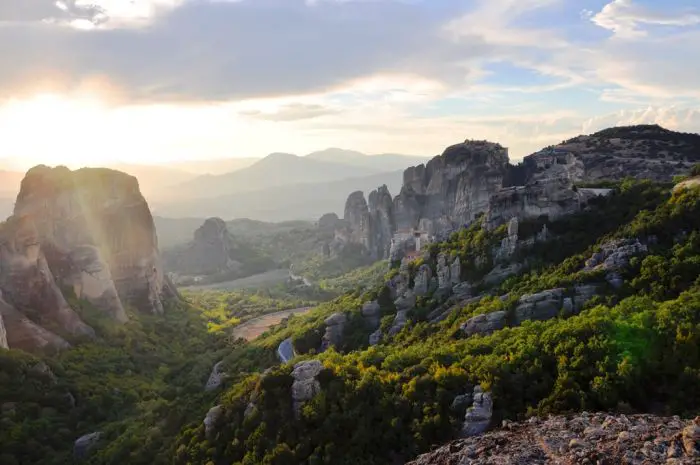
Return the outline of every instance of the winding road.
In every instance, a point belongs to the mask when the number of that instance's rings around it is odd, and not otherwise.
[[[250,320],[240,325],[236,326],[232,329],[232,334],[235,339],[242,338],[251,341],[259,336],[272,326],[279,324],[284,319],[293,314],[298,315],[305,314],[315,307],[304,307],[300,308],[286,310],[268,314]]]

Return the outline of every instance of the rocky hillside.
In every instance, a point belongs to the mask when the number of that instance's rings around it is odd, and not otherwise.
[[[37,166],[29,171],[22,182],[13,214],[0,228],[0,288],[2,295],[0,310],[9,347],[30,350],[66,348],[74,338],[93,337],[94,333],[68,302],[72,299],[81,299],[88,302],[116,322],[122,323],[128,320],[128,307],[155,314],[163,314],[163,300],[175,294],[163,273],[153,221],[147,204],[140,192],[137,179],[116,171],[101,169],[85,169],[71,171],[64,167],[52,168]]]
[[[700,463],[700,416],[693,420],[682,420],[678,417],[667,418],[648,415],[628,415],[590,414],[584,413],[573,417],[556,416],[545,419],[534,417],[523,423],[504,422],[501,428],[483,435],[453,442],[434,451],[419,457],[407,465],[508,465],[565,464],[569,465],[598,464],[665,464],[688,465]]]
[[[444,238],[452,231],[471,224],[482,215],[486,215],[486,227],[493,229],[515,217],[524,220],[546,216],[553,219],[578,211],[603,191],[575,186],[617,180],[627,177],[642,178],[668,183],[676,175],[685,174],[698,159],[700,136],[673,132],[657,126],[634,126],[608,129],[588,136],[580,136],[528,156],[518,165],[510,165],[507,149],[498,144],[484,141],[468,141],[447,148],[443,154],[426,163],[405,170],[401,191],[393,200],[385,185],[372,193],[368,204],[361,192],[354,192],[348,198],[345,209],[346,229],[340,232],[341,239],[363,246],[371,257],[399,259],[407,250],[406,240],[412,241],[411,232],[424,232],[429,237]]]

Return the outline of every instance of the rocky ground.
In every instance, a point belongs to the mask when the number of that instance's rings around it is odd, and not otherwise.
[[[455,441],[421,457],[407,465],[530,465],[543,464],[572,465],[576,464],[607,465],[627,464],[632,465],[670,464],[679,465],[700,464],[700,417],[690,420],[683,420],[678,417],[660,417],[649,415],[612,416],[604,413],[589,414],[585,412],[575,417],[556,416],[547,419],[533,418],[523,423],[504,422],[503,427],[483,435]]]

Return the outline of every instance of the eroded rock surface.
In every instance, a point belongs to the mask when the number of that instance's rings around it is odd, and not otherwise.
[[[461,329],[466,336],[491,334],[495,331],[505,328],[507,324],[507,313],[504,311],[497,311],[491,313],[483,314],[470,318],[467,322],[462,325]]]
[[[694,420],[683,420],[677,417],[666,418],[649,415],[610,415],[603,413],[589,414],[584,412],[576,416],[554,416],[546,419],[534,417],[522,423],[504,422],[502,427],[484,434],[455,441],[417,458],[408,465],[553,465],[616,464],[653,465],[657,464],[676,465],[694,465],[700,463],[700,416]]]
[[[324,336],[322,348],[325,350],[332,346],[337,347],[341,345],[343,340],[343,334],[345,326],[347,322],[347,316],[343,313],[335,313],[325,319],[326,329]]]
[[[292,393],[293,407],[296,415],[299,415],[301,408],[306,401],[311,400],[314,396],[320,392],[321,388],[319,381],[315,378],[322,372],[323,366],[321,362],[317,360],[311,360],[297,363],[294,367],[292,374],[294,381],[292,385]]]
[[[207,413],[203,421],[204,426],[205,430],[205,434],[207,437],[211,437],[214,431],[214,428],[217,422],[223,413],[223,406],[218,405],[211,408]]]
[[[462,427],[461,433],[463,437],[475,436],[483,433],[489,428],[493,413],[493,402],[491,393],[483,391],[482,386],[475,386],[472,397],[473,403],[471,407],[467,409]]]
[[[88,301],[118,322],[127,321],[126,305],[145,312],[160,314],[164,309],[163,300],[178,295],[163,274],[153,219],[135,178],[120,172],[106,169],[83,169],[72,171],[64,167],[51,168],[38,166],[28,171],[22,183],[13,214],[0,229],[0,287],[2,294],[0,309],[4,322],[9,347],[28,350],[59,349],[68,346],[63,336],[92,337],[94,333],[71,308],[60,290],[64,287],[71,288],[77,297]]]
[[[74,444],[74,457],[77,459],[81,459],[87,456],[89,452],[95,448],[101,438],[102,432],[93,432],[85,435],[76,440]]]

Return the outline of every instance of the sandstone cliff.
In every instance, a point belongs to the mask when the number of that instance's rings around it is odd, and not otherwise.
[[[153,220],[148,205],[140,192],[136,178],[116,171],[104,169],[84,169],[72,171],[64,167],[37,166],[27,173],[22,183],[13,214],[0,229],[0,313],[3,318],[9,347],[33,350],[45,348],[60,349],[68,345],[65,339],[78,336],[90,337],[95,333],[69,305],[64,294],[69,289],[77,298],[86,300],[118,322],[128,321],[125,305],[141,311],[158,314],[164,311],[163,298],[176,295],[162,271]]]

